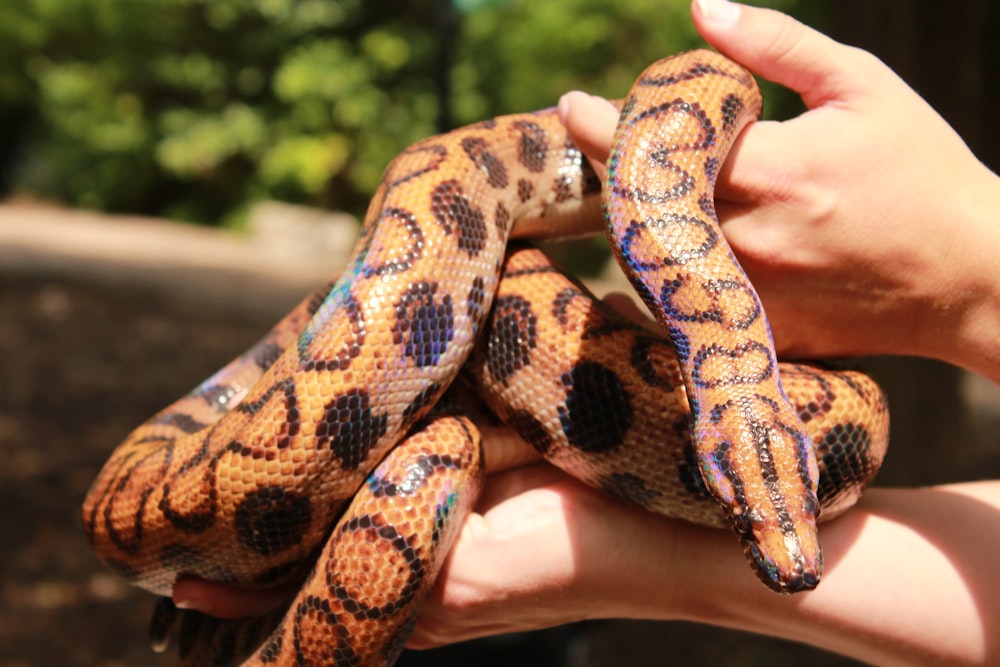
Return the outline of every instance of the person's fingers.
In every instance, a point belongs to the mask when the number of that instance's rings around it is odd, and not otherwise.
[[[195,610],[221,619],[242,619],[262,616],[286,604],[298,590],[299,582],[292,582],[278,587],[259,590],[251,590],[228,584],[191,577],[180,577],[174,586],[172,598],[177,608]],[[485,513],[495,506],[527,492],[565,479],[565,474],[549,465],[538,464],[525,466],[510,474],[498,474],[491,477],[477,506],[477,513]],[[520,465],[538,459],[530,454],[521,456]],[[516,448],[532,451],[523,441]],[[477,522],[482,520],[481,514],[476,514]]]
[[[749,214],[757,218],[765,219],[774,213],[768,206],[797,201],[802,196],[803,180],[808,172],[808,164],[804,162],[800,152],[802,145],[790,140],[792,130],[787,124],[770,121],[757,121],[746,128],[736,140],[718,174],[715,190],[716,204],[720,219],[726,222],[740,215]]]
[[[482,435],[486,475],[491,476],[509,469],[521,467],[538,461],[542,458],[540,453],[529,444],[512,429],[501,423],[493,423],[484,421],[478,425]]]
[[[594,606],[603,607],[593,586],[577,579],[584,573],[597,569],[593,561],[606,559],[608,535],[623,525],[614,502],[549,465],[538,465],[492,476],[475,514],[468,517],[421,614],[419,623],[406,645],[411,648],[428,648],[484,636],[549,627],[584,618]]]
[[[484,515],[497,506],[507,502],[516,501],[517,497],[529,491],[550,485],[566,479],[566,474],[552,465],[544,462],[537,462],[512,470],[506,471],[490,476],[475,509],[475,515]]]
[[[810,146],[829,137],[817,128],[831,126],[833,115],[857,108],[876,91],[891,87],[888,78],[892,73],[868,53],[842,44],[780,12],[719,0],[693,0],[691,17],[704,38],[713,46],[757,75],[783,85],[800,94],[810,112],[785,123],[758,122],[751,125],[739,138],[719,173],[716,192],[719,214],[728,221],[745,215],[762,220],[780,219],[773,207],[789,202],[795,206],[805,196],[813,164],[809,158],[822,152],[821,147]]]
[[[264,590],[248,590],[227,584],[188,577],[181,577],[174,585],[172,597],[175,605],[179,608],[196,610],[215,617],[226,619],[238,619],[258,617],[266,614],[288,602],[298,587],[296,583]]]
[[[848,91],[843,88],[858,80],[855,71],[860,58],[871,58],[862,51],[842,44],[780,12],[733,3],[726,0],[693,0],[692,18],[701,35],[718,50],[760,76],[785,86],[800,94],[808,107],[813,108],[843,96]]]
[[[572,91],[562,96],[559,102],[558,108],[560,119],[566,127],[573,141],[584,153],[603,180],[605,167],[619,114],[618,110],[610,101],[578,91]]]

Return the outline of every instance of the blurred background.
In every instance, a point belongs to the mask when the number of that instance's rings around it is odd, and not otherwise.
[[[495,115],[550,106],[571,87],[617,98],[640,71],[656,58],[702,44],[688,18],[688,0],[415,0],[387,3],[341,0],[16,0],[0,3],[0,456],[0,665],[170,665],[176,659],[150,653],[144,636],[152,598],[105,573],[85,544],[78,522],[78,504],[102,462],[128,430],[191,387],[258,337],[283,311],[338,267],[383,168],[396,153],[419,138]],[[1000,132],[994,118],[1000,89],[1000,4],[977,0],[942,4],[926,0],[776,0],[767,4],[882,57],[952,123],[986,164],[1000,165]],[[894,443],[879,484],[909,485],[1000,476],[1000,399],[990,383],[927,360],[874,359],[865,362],[890,392]],[[852,665],[850,660],[778,641],[685,624],[605,621],[404,656],[402,664],[651,665]],[[796,97],[767,85],[765,117],[786,119],[802,110]],[[599,276],[605,254],[601,241],[586,241],[571,252],[580,270]]]

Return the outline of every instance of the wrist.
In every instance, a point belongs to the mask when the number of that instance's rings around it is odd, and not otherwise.
[[[927,355],[953,363],[1000,383],[1000,272],[1000,178],[983,168],[982,178],[970,182],[968,189],[956,198],[956,216],[955,243],[949,248],[942,264],[955,272],[952,276],[939,276],[944,292],[931,315],[939,324],[934,330],[935,336],[927,342]]]
[[[1000,504],[1000,488],[995,481],[916,490],[870,489],[857,508],[823,525],[822,535],[826,565],[823,580],[817,590],[792,596],[775,595],[755,580],[732,544],[724,544],[725,531],[696,530],[678,558],[690,566],[675,572],[685,593],[680,599],[681,618],[805,643],[874,664],[909,665],[933,664],[948,665],[992,664],[997,650],[989,640],[992,628],[984,622],[993,610],[980,608],[982,599],[992,599],[993,579],[981,578],[983,590],[972,596],[968,587],[969,574],[991,566],[998,542],[994,535],[968,541],[968,537],[980,534],[975,516],[985,520]],[[953,517],[970,513],[965,521],[956,522]]]

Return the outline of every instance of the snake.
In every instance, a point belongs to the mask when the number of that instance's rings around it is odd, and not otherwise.
[[[485,482],[482,441],[502,423],[574,478],[651,512],[734,531],[757,578],[779,594],[814,589],[823,572],[817,520],[834,518],[853,505],[878,471],[889,438],[886,398],[873,379],[853,371],[778,361],[763,305],[720,229],[714,202],[714,183],[736,137],[760,115],[761,97],[752,74],[718,53],[700,49],[661,60],[643,71],[623,102],[604,185],[551,109],[495,118],[420,141],[401,152],[388,166],[370,204],[352,257],[338,278],[305,299],[255,345],[131,433],[114,450],[83,501],[82,522],[91,546],[108,568],[153,593],[168,597],[177,578],[187,575],[259,589],[296,581],[298,593],[271,617],[237,625],[160,605],[157,615],[166,627],[180,617],[180,654],[185,664],[308,665],[389,665],[397,659],[460,527]],[[658,332],[628,321],[603,304],[527,241],[603,231],[625,274],[659,324]]]

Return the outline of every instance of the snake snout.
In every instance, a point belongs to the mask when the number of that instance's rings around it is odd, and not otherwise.
[[[819,584],[823,567],[823,559],[814,521],[796,525],[785,521],[777,526],[756,527],[748,532],[742,532],[745,553],[754,572],[765,585],[778,593],[791,594],[812,590]]]

